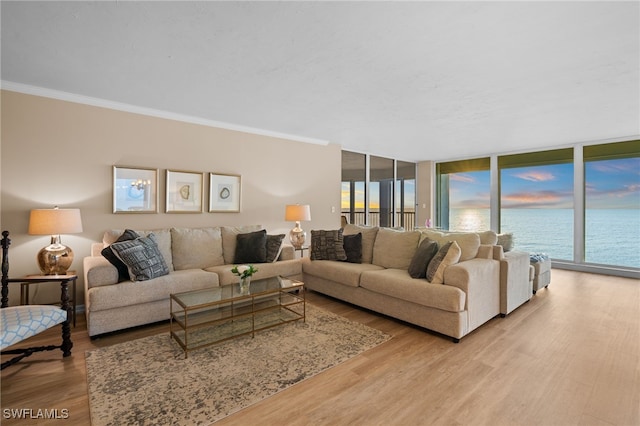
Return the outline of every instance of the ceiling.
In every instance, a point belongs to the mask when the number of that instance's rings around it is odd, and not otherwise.
[[[411,161],[458,159],[493,153],[513,152],[640,135],[640,1],[536,2],[394,2],[18,2],[2,1],[1,77],[4,89],[46,89],[189,117],[203,122],[293,137],[302,141],[339,143],[344,149]]]

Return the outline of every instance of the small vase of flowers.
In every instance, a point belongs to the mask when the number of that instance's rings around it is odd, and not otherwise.
[[[247,294],[249,293],[251,277],[254,273],[258,271],[253,265],[235,265],[230,271],[239,277],[239,286],[241,294]]]

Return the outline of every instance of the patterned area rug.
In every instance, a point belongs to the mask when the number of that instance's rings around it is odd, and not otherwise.
[[[210,424],[387,341],[391,337],[384,333],[307,304],[306,322],[297,321],[256,333],[255,338],[244,336],[190,352],[187,360],[178,344],[165,333],[86,352],[86,362],[92,425],[162,424],[183,425]]]

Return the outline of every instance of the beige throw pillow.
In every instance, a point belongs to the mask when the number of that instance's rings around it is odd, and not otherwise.
[[[433,284],[444,284],[444,272],[447,266],[455,264],[460,260],[461,252],[460,246],[458,245],[456,241],[450,241],[441,247],[437,253],[430,262],[427,268],[426,279]]]

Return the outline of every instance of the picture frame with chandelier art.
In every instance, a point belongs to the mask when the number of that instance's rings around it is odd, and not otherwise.
[[[238,213],[241,209],[241,175],[209,173],[209,212],[227,212]]]
[[[121,166],[113,165],[113,214],[158,213],[158,169],[126,166]]]
[[[201,172],[197,172],[173,170],[166,170],[166,213],[201,213],[203,210],[203,178],[204,174]]]

